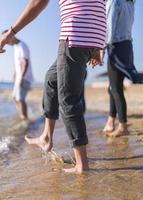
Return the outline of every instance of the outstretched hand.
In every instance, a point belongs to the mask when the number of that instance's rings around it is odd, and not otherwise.
[[[4,49],[0,49],[0,53],[3,53],[7,50]]]
[[[5,33],[0,36],[0,53],[3,53],[7,50],[4,49],[5,45],[10,43],[10,42],[14,36],[14,33],[10,30],[12,29],[9,30]]]
[[[92,65],[93,69],[96,65],[102,65],[103,63],[104,54],[104,50],[98,50],[96,51],[95,51],[94,55],[93,55],[88,64],[91,65]]]

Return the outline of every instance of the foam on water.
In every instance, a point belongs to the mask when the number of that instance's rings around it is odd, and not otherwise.
[[[0,140],[0,151],[1,155],[3,153],[8,153],[10,149],[10,145],[12,144],[14,140],[14,136],[9,136],[5,137],[2,137]]]

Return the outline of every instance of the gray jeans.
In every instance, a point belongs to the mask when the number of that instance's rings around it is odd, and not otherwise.
[[[86,64],[92,56],[92,55],[98,49],[90,48],[72,47],[68,47],[68,43],[65,41],[61,41],[59,45],[58,55],[57,59],[54,63],[49,69],[46,75],[45,80],[44,91],[43,104],[44,114],[46,118],[53,119],[58,119],[59,113],[60,112],[66,128],[69,137],[73,147],[84,145],[88,144],[88,138],[86,132],[86,127],[84,118],[83,113],[83,106],[81,97],[82,95],[84,84],[84,80],[86,72]]]

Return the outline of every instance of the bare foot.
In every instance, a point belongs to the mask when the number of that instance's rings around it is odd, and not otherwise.
[[[32,138],[31,138],[26,135],[25,137],[25,141],[26,140],[28,144],[32,145],[36,145],[41,148],[44,152],[48,152],[51,151],[51,150],[53,146],[52,142],[50,140],[41,138],[42,137]]]
[[[103,130],[103,132],[110,132],[114,131],[115,127],[115,123],[114,125],[115,121],[115,118],[113,118],[109,116],[109,117],[105,126]]]
[[[123,130],[123,129],[118,128],[117,130],[113,131],[113,132],[108,134],[109,137],[117,137],[124,136],[128,134],[128,132],[127,128]]]
[[[112,137],[112,135],[113,131],[106,131],[105,134],[107,137]]]
[[[89,170],[89,168],[88,167],[83,169],[84,168],[79,168],[75,166],[76,167],[65,169],[65,168],[61,170],[64,171],[65,173],[69,173],[82,174],[84,172]]]
[[[104,134],[106,132],[110,132],[114,131],[114,127],[112,126],[108,126],[110,125],[106,124],[103,130]]]

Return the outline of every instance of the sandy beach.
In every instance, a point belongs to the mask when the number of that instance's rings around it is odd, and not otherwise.
[[[13,136],[13,140],[8,144],[8,150],[0,153],[1,158],[0,163],[0,200],[5,200],[9,199],[14,200],[143,200],[143,192],[142,188],[143,184],[143,122],[142,118],[143,114],[143,85],[132,85],[124,90],[128,104],[128,115],[129,135],[114,139],[107,138],[102,132],[108,113],[108,100],[107,87],[86,87],[85,93],[87,105],[87,112],[85,116],[86,120],[88,134],[89,138],[88,155],[90,170],[82,175],[69,174],[67,175],[60,170],[64,165],[58,159],[55,163],[50,155],[44,155],[37,147],[29,146],[24,140],[24,135],[27,134],[33,136],[39,135],[43,129],[43,122],[41,105],[42,95],[42,89],[32,89],[29,93],[27,99],[29,107],[29,113],[33,123],[28,127],[24,127],[22,123],[17,129],[12,129],[18,121],[16,113],[13,117],[1,117],[0,120],[1,125],[0,132],[1,136],[7,135],[8,137]],[[67,162],[71,162],[72,150],[71,152],[69,141],[67,136],[61,118],[57,123],[54,138],[55,147],[54,149],[57,154],[64,158]],[[11,91],[7,90],[1,91],[1,95],[5,100],[5,102],[11,100]],[[70,167],[72,164],[65,163],[64,167]],[[11,132],[7,130],[11,127]]]

